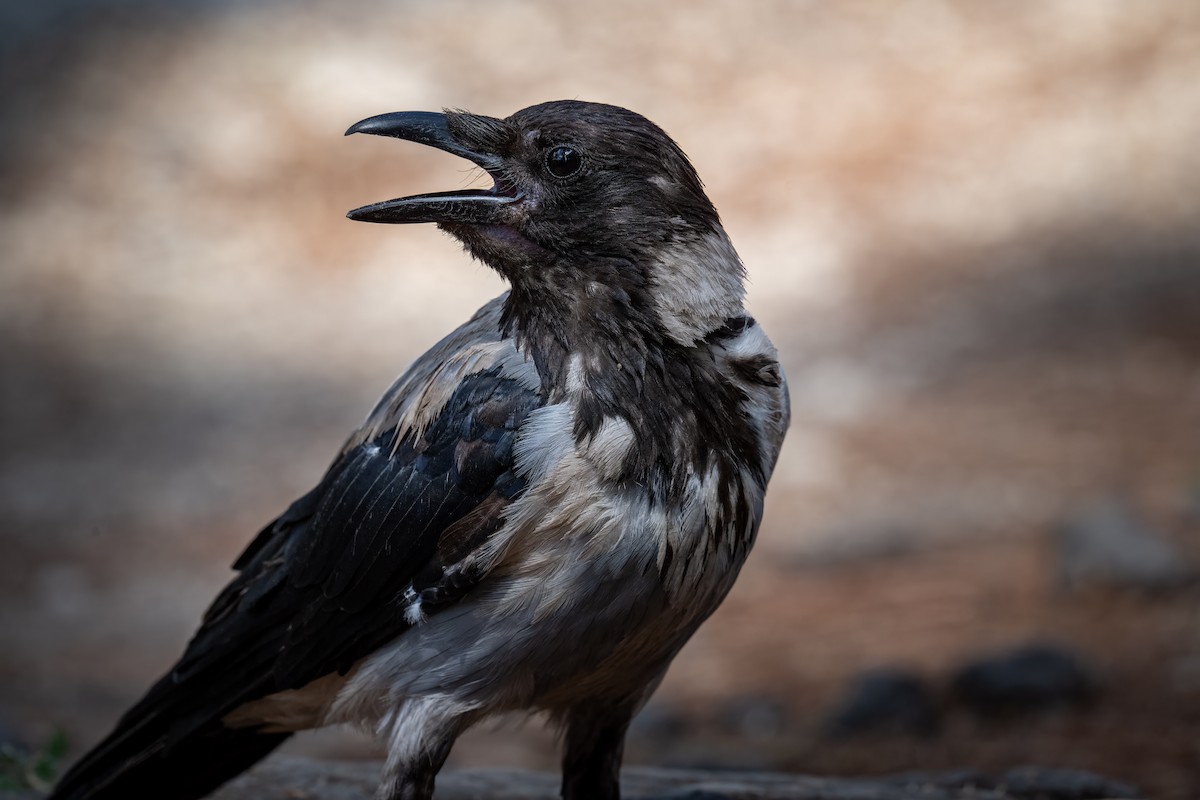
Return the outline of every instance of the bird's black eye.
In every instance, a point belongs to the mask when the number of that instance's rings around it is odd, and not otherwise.
[[[548,151],[546,157],[546,167],[550,174],[557,178],[567,178],[572,176],[580,170],[582,165],[582,158],[578,150],[569,146],[556,146]]]

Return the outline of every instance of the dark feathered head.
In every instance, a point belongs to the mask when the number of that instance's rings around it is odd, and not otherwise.
[[[492,189],[436,193],[396,199],[356,209],[348,215],[355,220],[396,223],[434,222],[462,241],[472,254],[497,270],[513,284],[514,294],[536,304],[566,299],[577,304],[589,301],[599,314],[614,301],[648,314],[667,337],[690,346],[742,310],[743,270],[693,167],[677,144],[657,126],[640,115],[615,106],[575,101],[556,101],[526,108],[503,120],[460,111],[388,113],[362,121],[348,131],[392,136],[431,145],[471,160],[492,175]]]

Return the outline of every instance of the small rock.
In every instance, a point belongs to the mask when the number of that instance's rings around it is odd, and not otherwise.
[[[1058,538],[1058,573],[1061,584],[1070,589],[1093,585],[1156,591],[1174,589],[1193,581],[1197,576],[1197,571],[1173,545],[1153,532],[1122,502],[1107,500],[1092,504],[1065,524]]]
[[[1094,671],[1076,654],[1060,646],[1048,644],[1034,644],[1009,652],[968,663],[955,674],[952,680],[952,690],[956,698],[982,716],[1044,711],[1080,705],[1092,700],[1100,687]]]
[[[854,680],[841,701],[826,718],[823,727],[825,734],[834,737],[847,737],[862,734],[886,732],[925,736],[933,735],[938,730],[938,708],[933,693],[925,681],[918,675],[901,669],[879,669],[863,673]]]

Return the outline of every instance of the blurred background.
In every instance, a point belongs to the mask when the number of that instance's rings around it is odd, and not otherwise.
[[[349,124],[380,111],[454,107],[500,116],[546,99],[577,98],[627,105],[663,125],[692,157],[751,274],[750,307],[777,343],[792,385],[793,419],[757,547],[729,600],[688,646],[630,735],[629,761],[853,774],[1033,763],[1098,770],[1165,799],[1200,797],[1200,173],[1200,5],[1183,0],[1010,3],[634,2],[572,4],[519,0],[429,2],[46,0],[0,8],[0,724],[4,740],[37,746],[60,729],[77,756],[173,661],[249,537],[317,479],[342,441],[405,365],[503,286],[434,228],[354,225],[345,210],[395,195],[462,187],[480,178],[455,157],[382,139],[340,136]],[[451,763],[554,767],[553,740],[537,722],[466,736]],[[290,749],[328,757],[372,757],[375,745],[348,731],[303,736]]]

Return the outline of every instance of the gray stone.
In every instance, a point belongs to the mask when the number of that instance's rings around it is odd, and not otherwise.
[[[1093,585],[1154,591],[1174,589],[1191,582],[1197,578],[1197,570],[1171,543],[1150,530],[1126,504],[1112,499],[1095,502],[1086,507],[1064,525],[1058,538],[1058,573],[1062,586],[1073,589]]]

